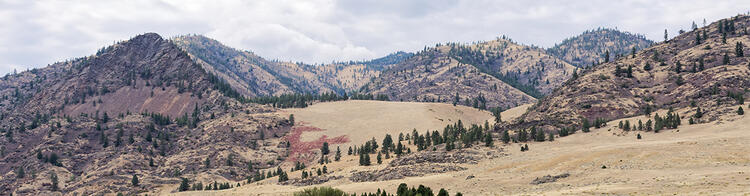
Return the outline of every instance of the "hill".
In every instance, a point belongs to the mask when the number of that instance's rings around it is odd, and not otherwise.
[[[546,50],[550,54],[556,57],[564,60],[578,67],[585,68],[597,63],[605,62],[606,53],[609,52],[610,60],[622,56],[630,55],[633,50],[641,50],[652,45],[653,41],[647,39],[642,35],[630,33],[608,28],[597,28],[599,29],[586,31],[581,34],[564,40],[560,43]]]
[[[466,45],[454,43],[440,44],[432,48],[427,48],[408,59],[386,70],[359,91],[374,94],[385,94],[392,100],[455,103],[480,108],[498,107],[507,108],[534,102],[538,98],[558,87],[561,83],[573,75],[575,67],[563,61],[548,55],[541,49],[517,44],[505,38],[499,38],[495,40]]]
[[[299,133],[300,142],[307,142],[316,141],[322,138],[335,138],[340,137],[347,139],[334,145],[331,141],[332,148],[339,146],[343,149],[364,143],[374,138],[378,141],[382,141],[385,134],[397,136],[401,133],[408,133],[415,129],[420,131],[429,130],[439,130],[450,124],[453,124],[460,120],[466,124],[482,124],[486,121],[492,121],[493,117],[489,112],[463,106],[453,106],[449,104],[436,103],[392,102],[376,101],[353,100],[349,101],[332,102],[315,104],[309,107],[300,109],[289,109],[279,112],[283,116],[294,114],[296,125],[293,130],[310,130]],[[319,149],[319,145],[313,149]]]
[[[397,63],[410,56],[410,53],[400,52],[394,53],[384,57],[368,61],[356,62],[335,63],[319,65],[312,65],[300,63],[269,61],[248,51],[242,51],[226,46],[215,40],[199,35],[187,35],[174,38],[174,43],[184,50],[205,69],[225,80],[241,93],[246,96],[252,97],[296,93],[313,93],[334,92],[341,94],[356,90],[391,64]]]
[[[0,146],[0,192],[18,195],[48,195],[58,193],[79,195],[127,193],[134,194],[152,190],[162,185],[178,183],[182,177],[238,180],[255,173],[257,169],[275,167],[281,162],[285,149],[279,138],[289,130],[289,120],[272,115],[273,108],[242,102],[243,98],[224,81],[205,71],[175,44],[154,33],[147,33],[102,49],[94,55],[7,76],[0,80],[0,93],[2,97],[0,120],[2,124]],[[140,183],[132,183],[131,178],[138,178]]]
[[[529,112],[522,117],[518,124],[546,126],[550,130],[569,125],[581,125],[581,118],[592,121],[597,118],[614,119],[651,113],[659,109],[678,108],[692,108],[689,112],[679,114],[683,119],[693,117],[695,122],[702,123],[716,120],[719,116],[735,112],[722,109],[726,106],[742,106],[750,83],[748,57],[743,54],[744,43],[750,43],[750,39],[743,29],[747,28],[750,17],[746,15],[740,15],[735,17],[718,21],[702,28],[681,34],[670,40],[639,51],[633,56],[624,56],[610,62],[599,65],[583,72],[581,76],[573,79],[532,107]]]

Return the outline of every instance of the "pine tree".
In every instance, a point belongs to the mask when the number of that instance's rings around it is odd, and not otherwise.
[[[54,191],[58,191],[59,189],[58,182],[59,184],[58,179],[58,178],[56,174],[57,173],[51,172],[50,176],[51,186],[51,190]]]
[[[486,133],[484,137],[485,146],[487,147],[491,147],[495,144],[493,144],[493,140],[491,134],[492,133]]]
[[[139,179],[138,179],[136,174],[133,174],[133,176],[131,182],[133,186],[138,187],[139,185]]]
[[[725,65],[728,65],[730,63],[730,59],[727,53],[725,53],[723,59],[722,63]]]
[[[610,53],[607,49],[607,51],[605,51],[605,60],[604,58],[605,63],[608,63],[610,60]]]
[[[188,186],[190,186],[188,181],[189,180],[185,178],[181,178],[181,182],[179,187],[178,190],[178,191],[182,192],[183,191],[188,191],[190,187]],[[217,188],[215,185],[214,190],[217,190]]]
[[[336,162],[337,161],[340,161],[341,156],[341,152],[339,147],[337,145],[337,150],[334,158]]]
[[[25,177],[25,172],[23,167],[19,167],[16,171],[16,178],[21,179]]]
[[[744,111],[742,107],[743,106],[740,106],[737,111],[738,115],[744,115]]]
[[[736,47],[735,52],[737,57],[743,57],[744,55],[743,48],[743,44],[741,42],[737,42],[736,45]]]
[[[536,134],[535,139],[537,142],[541,142],[545,141],[545,135],[544,131],[540,130],[536,132],[537,136]]]
[[[510,138],[511,139],[509,134],[507,130],[505,132],[504,130],[501,138],[501,140],[504,141],[502,142],[506,144],[510,142]]]
[[[551,131],[549,134],[548,141],[554,141],[554,135]]]
[[[667,42],[668,40],[668,33],[666,28],[664,31],[664,41]]]
[[[295,119],[293,114],[290,114],[289,117],[289,121],[290,125],[293,125],[291,126],[295,125]]]
[[[328,142],[324,142],[321,148],[321,151],[323,155],[325,155],[329,154],[329,146]]]
[[[353,153],[352,149],[352,148],[353,147],[349,146],[348,153],[346,154],[351,155],[352,155],[352,151]]]
[[[382,156],[380,152],[379,151],[376,158],[377,160],[377,164],[382,164]]]
[[[640,139],[638,140],[642,139],[642,137],[640,133],[637,134],[637,139]]]

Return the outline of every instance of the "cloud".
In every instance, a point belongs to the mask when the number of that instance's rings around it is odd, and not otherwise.
[[[251,1],[231,0],[209,1],[187,0],[160,0],[106,1],[84,0],[74,2],[47,0],[34,1],[12,0],[0,0],[0,53],[0,73],[7,73],[13,70],[40,67],[54,62],[92,54],[99,48],[144,32],[156,32],[166,37],[184,34],[204,34],[236,48],[252,51],[265,58],[312,63],[325,63],[333,61],[360,60],[375,58],[398,50],[415,51],[440,42],[467,42],[492,39],[504,34],[521,43],[549,47],[563,39],[597,27],[612,27],[644,35],[654,40],[661,40],[665,28],[673,35],[680,29],[688,29],[692,21],[700,23],[705,17],[709,22],[747,12],[750,2],[739,0],[711,1],[685,1],[673,0],[657,1],[635,0],[613,1],[536,0],[526,1],[460,0],[314,0],[306,1],[284,0],[259,0]]]

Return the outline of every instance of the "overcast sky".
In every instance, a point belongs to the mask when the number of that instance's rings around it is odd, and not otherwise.
[[[504,34],[521,43],[549,47],[563,39],[597,27],[610,27],[645,35],[652,40],[662,40],[665,27],[673,36],[680,29],[689,29],[692,20],[701,25],[704,18],[709,22],[747,12],[750,8],[750,0],[653,1],[639,0],[566,1],[560,0],[487,1],[481,0],[354,0],[350,1],[320,0],[301,1],[296,0],[206,1],[166,0],[158,1],[133,0],[111,1],[0,0],[0,74],[43,66],[55,62],[92,54],[99,48],[147,32],[155,32],[167,37],[185,34],[202,34],[220,41],[229,46],[254,52],[266,58],[311,63],[325,63],[337,60],[358,60],[375,58],[397,51],[415,51],[440,42],[467,42],[492,39]]]

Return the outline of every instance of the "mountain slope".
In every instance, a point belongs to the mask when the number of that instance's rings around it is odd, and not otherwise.
[[[477,43],[469,45],[450,44],[450,54],[464,63],[472,65],[478,68],[483,72],[494,76],[532,96],[539,98],[547,94],[559,86],[564,81],[571,77],[576,68],[566,62],[549,55],[543,49],[518,44],[507,38],[499,38],[495,40]]]
[[[455,102],[459,104],[484,108],[501,106],[505,108],[533,102],[535,99],[492,76],[482,72],[473,66],[461,63],[447,53],[448,48],[443,46],[422,51],[403,62],[383,72],[379,76],[363,87],[362,92],[374,94],[385,94],[392,100],[400,100],[430,102]]]
[[[750,39],[744,29],[748,27],[750,19],[746,14],[716,22],[706,27],[684,33],[665,43],[661,43],[637,52],[635,58],[626,56],[609,63],[602,64],[584,72],[582,76],[569,81],[559,89],[533,106],[517,123],[525,125],[541,125],[550,128],[574,125],[580,125],[580,118],[592,119],[596,118],[615,119],[642,114],[661,109],[690,107],[690,111],[679,115],[687,118],[694,115],[699,107],[704,111],[703,117],[696,117],[695,121],[699,123],[716,120],[717,116],[736,113],[722,108],[744,103],[744,97],[750,84],[750,67],[747,55],[737,54],[737,48],[744,48],[744,44],[750,43]]]
[[[364,62],[335,63],[320,65],[311,65],[300,63],[269,61],[250,52],[237,50],[226,46],[215,40],[199,35],[193,36],[181,36],[173,39],[176,44],[189,53],[191,57],[205,69],[224,79],[244,95],[251,96],[278,95],[288,93],[311,93],[334,92],[341,94],[357,89],[366,83],[371,78],[378,75],[380,71],[384,69],[391,64],[397,63],[410,56],[410,53],[398,52],[385,57]]]
[[[607,50],[610,54],[610,59],[614,59],[617,55],[629,55],[633,49],[640,50],[648,47],[654,42],[647,39],[642,35],[628,33],[614,29],[604,28],[597,28],[599,29],[586,31],[581,34],[564,40],[560,43],[551,48],[547,49],[547,53],[564,60],[578,67],[588,67],[595,63],[604,62]]]
[[[507,108],[534,102],[534,97],[540,97],[556,88],[564,81],[573,75],[575,67],[563,61],[548,55],[541,49],[517,44],[507,39],[499,38],[495,40],[466,45],[453,43],[425,49],[403,62],[393,66],[367,85],[363,87],[362,92],[375,94],[384,94],[389,96],[391,100],[454,102],[457,93],[459,97],[458,104],[483,108],[481,106]],[[473,100],[478,100],[476,105]]]
[[[278,166],[286,149],[278,138],[289,130],[288,120],[269,113],[273,108],[239,102],[240,95],[227,84],[205,71],[177,46],[156,34],[148,33],[102,49],[95,55],[55,64],[42,68],[7,76],[0,80],[0,93],[2,97],[0,120],[2,124],[0,146],[0,192],[18,195],[50,195],[60,191],[64,194],[89,195],[124,193],[129,195],[153,190],[160,186],[179,183],[180,177],[221,181],[242,179],[256,174],[259,170]],[[138,186],[130,182],[134,175],[141,180]],[[250,163],[254,168],[248,169]]]

